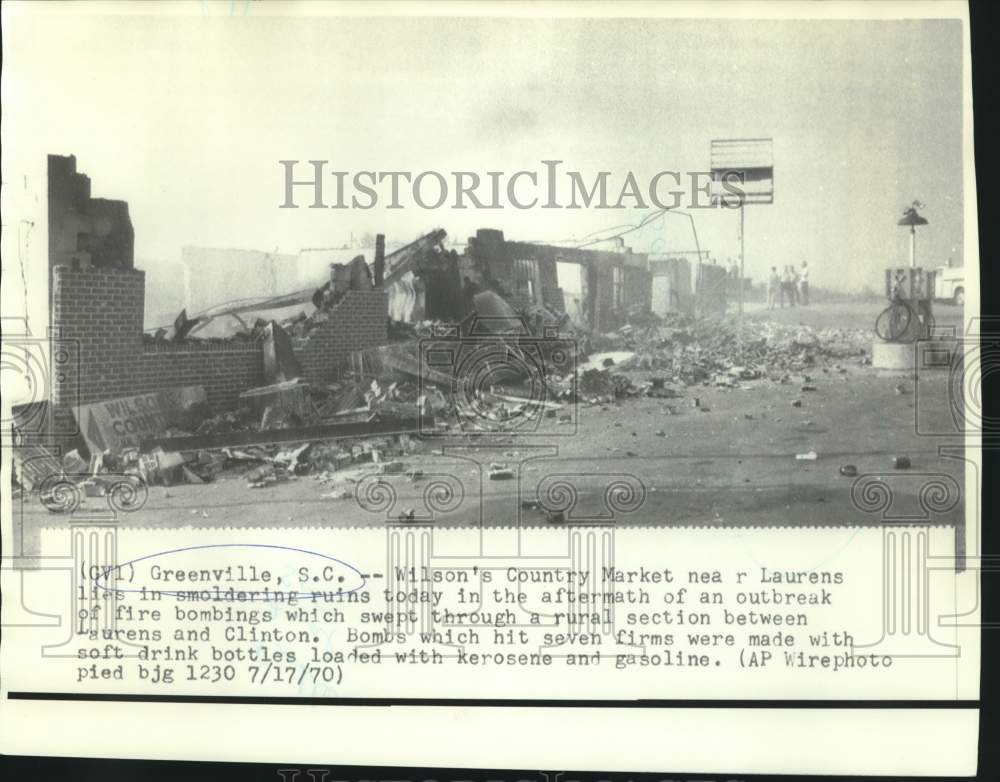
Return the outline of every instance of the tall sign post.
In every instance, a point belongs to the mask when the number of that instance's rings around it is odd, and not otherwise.
[[[713,181],[713,202],[729,208],[740,208],[740,255],[738,289],[738,311],[742,321],[744,309],[745,249],[745,226],[744,207],[748,204],[773,204],[774,184],[773,153],[773,138],[713,139],[710,146],[710,169]]]

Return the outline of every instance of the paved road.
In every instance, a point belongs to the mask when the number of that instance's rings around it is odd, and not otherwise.
[[[961,443],[957,437],[921,437],[916,431],[917,413],[926,428],[946,432],[951,426],[945,371],[928,375],[898,394],[899,377],[881,377],[868,368],[853,365],[847,374],[817,372],[814,378],[815,392],[802,392],[799,383],[753,382],[738,390],[699,388],[668,404],[655,399],[635,399],[604,407],[581,408],[578,433],[568,437],[510,440],[495,447],[461,451],[463,458],[450,455],[463,441],[424,442],[425,452],[403,458],[409,467],[419,467],[427,477],[412,484],[403,475],[386,478],[399,496],[392,515],[407,507],[423,512],[423,494],[435,474],[452,476],[461,483],[465,500],[454,510],[437,515],[440,525],[509,524],[517,520],[522,501],[535,499],[539,482],[558,473],[567,476],[580,497],[573,514],[594,519],[607,511],[603,498],[608,485],[619,479],[640,487],[638,507],[616,514],[616,522],[630,525],[791,526],[880,524],[882,514],[861,512],[851,498],[852,479],[839,474],[840,465],[854,464],[860,473],[886,474],[896,493],[897,508],[920,509],[918,495],[927,473],[943,473],[962,485],[963,461],[939,456],[939,445]],[[234,475],[211,484],[153,488],[143,510],[121,516],[123,525],[156,528],[240,526],[372,526],[384,523],[386,512],[367,512],[353,499],[324,499],[331,487],[307,477],[255,491]],[[47,513],[35,502],[22,511],[28,553],[34,547],[38,528],[64,526],[69,518]],[[469,458],[483,462],[524,463],[522,480],[489,481]],[[962,504],[932,518],[939,523],[960,524]],[[913,465],[909,471],[893,470],[893,456],[907,456]],[[543,514],[525,509],[523,522],[545,524]],[[816,461],[796,460],[796,453],[816,452]],[[354,484],[343,478],[334,487],[353,490]],[[526,462],[538,449],[549,455]],[[691,407],[693,395],[700,397],[702,408]],[[85,508],[104,501],[91,498]]]

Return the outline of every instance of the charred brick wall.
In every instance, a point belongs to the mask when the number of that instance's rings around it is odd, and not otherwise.
[[[685,259],[676,257],[655,260],[650,262],[653,289],[652,306],[654,312],[660,316],[673,312],[678,312],[690,315],[694,315],[694,292],[692,286],[691,264]]]
[[[516,260],[531,259],[537,264],[539,285],[542,301],[551,310],[560,313],[565,311],[564,294],[558,283],[557,262],[580,263],[587,271],[588,283],[593,289],[589,294],[593,309],[591,326],[597,331],[607,331],[624,323],[631,312],[649,312],[651,301],[651,279],[645,255],[595,250],[559,247],[541,244],[506,241],[501,231],[483,228],[469,239],[467,252],[470,262],[515,308],[525,310],[535,302],[518,292]],[[615,271],[617,267],[621,288],[620,301],[616,302]]]
[[[626,311],[631,314],[637,312],[649,312],[651,303],[651,275],[647,269],[628,266],[623,266],[624,303]]]
[[[726,292],[728,276],[725,268],[719,265],[699,264],[696,286],[696,306],[698,315],[720,315],[725,313],[727,300]]]
[[[55,409],[184,385],[203,385],[212,406],[220,410],[234,405],[241,391],[265,384],[261,346],[253,343],[146,343],[142,338],[145,274],[141,270],[108,268],[72,269],[61,265],[54,269],[52,323],[55,338],[75,342],[80,353],[79,371],[53,374],[52,401]],[[387,296],[382,290],[349,291],[297,352],[307,378],[316,381],[332,378],[349,352],[376,346],[387,342]]]
[[[49,260],[50,269],[63,264],[84,267],[92,266],[129,268],[133,267],[134,232],[126,201],[91,198],[91,183],[90,178],[76,170],[76,157],[49,155],[47,160],[48,226]]]

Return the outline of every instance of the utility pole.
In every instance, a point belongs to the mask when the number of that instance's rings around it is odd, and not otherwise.
[[[744,226],[744,204],[741,198],[740,207],[740,228],[739,232],[740,248],[740,254],[739,277],[737,281],[738,287],[738,311],[741,318],[744,312],[744,288],[743,284],[744,274],[745,242],[744,239],[745,235]]]

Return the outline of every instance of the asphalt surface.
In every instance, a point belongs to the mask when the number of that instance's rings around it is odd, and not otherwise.
[[[419,452],[399,457],[406,469],[420,469],[424,477],[414,481],[401,474],[382,477],[395,496],[393,505],[375,507],[358,499],[374,479],[374,467],[361,465],[338,474],[332,484],[306,477],[251,490],[235,471],[205,485],[154,486],[141,510],[118,514],[121,525],[140,528],[223,527],[372,527],[410,510],[443,526],[554,524],[532,503],[562,511],[564,522],[612,520],[619,525],[781,527],[874,525],[893,515],[917,514],[936,524],[962,525],[964,502],[928,502],[920,496],[927,482],[943,481],[948,492],[963,486],[964,464],[949,402],[950,378],[945,369],[925,373],[916,381],[882,374],[849,358],[838,368],[810,371],[812,391],[802,391],[803,378],[793,375],[787,384],[747,380],[738,388],[689,387],[679,399],[634,398],[607,405],[578,407],[576,426],[535,436],[509,436],[487,443],[479,439],[456,437],[422,440]],[[23,530],[25,555],[36,549],[39,529],[67,526],[70,516],[49,513],[31,498],[15,505],[15,523]],[[767,313],[748,306],[748,315],[825,327],[854,319],[842,304]],[[858,481],[880,480],[893,494],[891,510],[877,508],[877,497],[864,494]],[[498,463],[514,470],[514,479],[489,480],[490,465]],[[79,512],[107,508],[103,498],[87,498]],[[871,316],[878,302],[853,303],[859,314]],[[910,459],[908,470],[893,466],[898,455]],[[953,307],[937,321],[960,320]],[[349,494],[343,500],[324,496],[334,490]],[[840,473],[849,464],[858,476]],[[950,455],[942,455],[941,446],[951,446]]]

